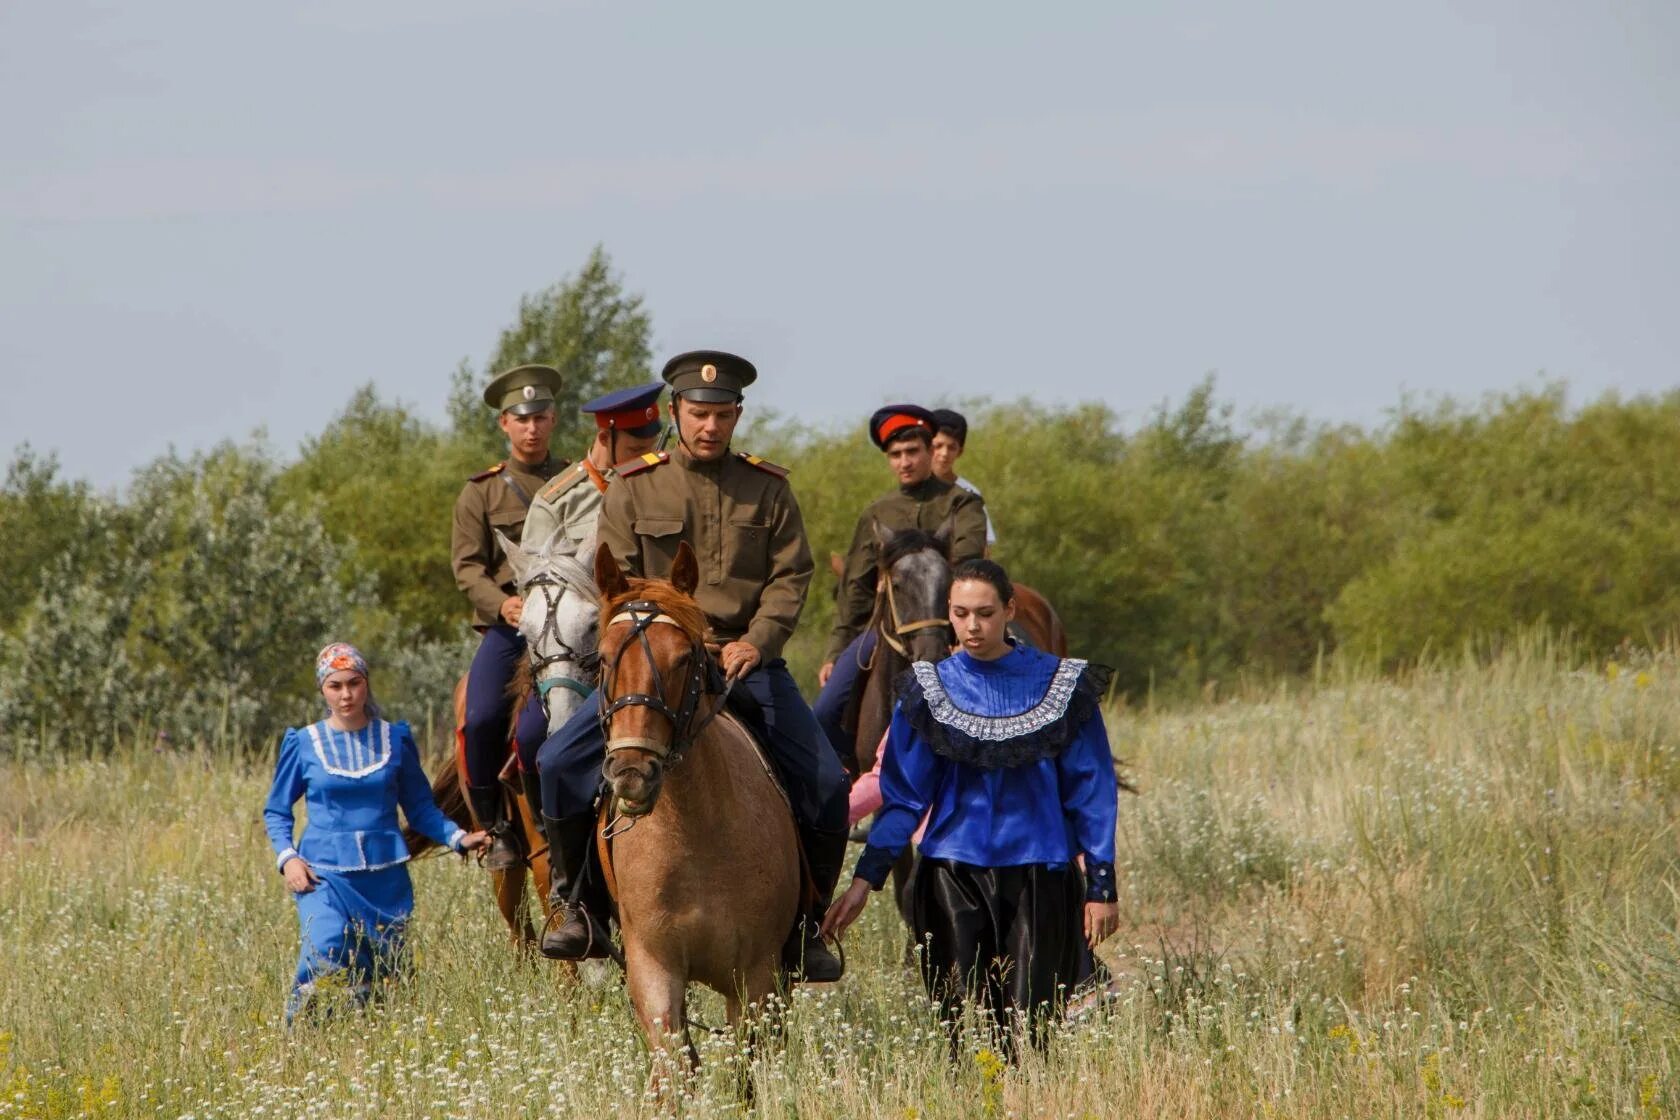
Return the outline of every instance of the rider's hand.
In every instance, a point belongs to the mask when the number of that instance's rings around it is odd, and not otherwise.
[[[1087,901],[1084,908],[1084,930],[1087,941],[1093,949],[1115,932],[1118,926],[1118,902]]]
[[[866,879],[854,878],[845,892],[830,906],[821,926],[821,934],[826,938],[839,939],[862,912],[868,900],[872,888]]]
[[[747,641],[734,641],[723,646],[719,656],[721,666],[727,679],[734,681],[752,671],[760,663],[761,655],[756,646]]]
[[[819,688],[826,686],[835,666],[833,660],[822,664],[819,670],[818,679]]]
[[[481,830],[467,833],[460,842],[462,852],[477,851],[488,848],[491,842],[488,832]]]
[[[504,600],[500,608],[500,615],[508,625],[517,627],[522,616],[523,606],[523,600],[516,595]]]
[[[300,857],[293,857],[287,861],[281,870],[282,876],[288,889],[297,894],[312,892],[320,881],[306,861]]]

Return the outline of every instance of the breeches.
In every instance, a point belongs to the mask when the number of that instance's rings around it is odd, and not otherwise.
[[[781,658],[760,666],[734,685],[754,698],[763,711],[765,745],[789,795],[797,819],[804,826],[831,832],[846,829],[848,783],[844,772]],[[591,811],[600,780],[605,744],[600,724],[598,695],[593,693],[562,727],[546,740],[537,756],[546,816],[561,818]]]
[[[843,729],[842,723],[862,672],[860,663],[867,664],[873,656],[878,637],[877,631],[871,626],[853,640],[837,658],[827,684],[823,686],[813,707],[813,712],[837,758],[849,764],[856,763],[854,738]]]
[[[922,857],[909,886],[911,925],[921,949],[921,974],[930,996],[940,1005],[941,1019],[954,1024],[967,1000],[977,1000],[1011,1046],[1014,1012],[1024,1013],[1032,1026],[1035,1044],[1042,1044],[1047,1017],[1060,1006],[1081,974],[1083,876],[1072,866],[1054,868],[1038,865],[992,868]]]
[[[513,627],[498,623],[486,629],[469,669],[466,688],[462,762],[468,785],[475,787],[493,786],[507,755],[511,712],[507,691],[526,648],[525,640]]]

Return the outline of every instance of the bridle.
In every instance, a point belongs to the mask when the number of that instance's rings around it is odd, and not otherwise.
[[[556,686],[563,687],[585,699],[593,691],[600,661],[598,650],[579,651],[570,646],[559,633],[558,608],[568,588],[592,599],[599,595],[592,573],[571,555],[546,556],[547,569],[525,582],[525,589],[540,587],[552,589],[554,593],[545,596],[547,611],[541,627],[530,641],[532,680],[546,710],[549,692]],[[545,669],[560,663],[575,663],[588,680],[564,674],[542,675]],[[542,648],[553,652],[538,653]]]
[[[910,634],[936,627],[948,627],[948,618],[926,618],[907,622],[900,619],[892,588],[891,568],[881,574],[878,594],[885,598],[886,610],[880,629],[882,639],[908,661],[913,660],[903,640]]]
[[[705,692],[711,661],[702,637],[689,635],[689,663],[678,704],[674,709],[663,694],[638,693],[612,697],[613,683],[626,650],[639,643],[651,667],[658,667],[647,632],[654,625],[663,624],[685,629],[655,601],[637,600],[620,605],[601,632],[627,622],[633,627],[628,640],[619,648],[610,666],[603,665],[603,681],[599,690],[600,720],[606,740],[604,766],[619,751],[634,750],[648,754],[668,768],[673,767],[723,707],[721,703],[704,717],[696,721],[701,696]],[[610,737],[612,715],[629,707],[651,708],[671,724],[672,734],[668,742],[640,736]],[[651,800],[638,814],[622,809],[626,816],[638,816],[652,810]]]

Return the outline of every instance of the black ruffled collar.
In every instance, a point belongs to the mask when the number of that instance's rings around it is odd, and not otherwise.
[[[982,769],[997,769],[1022,765],[1058,755],[1098,711],[1114,670],[1078,659],[1061,659],[1039,703],[1015,715],[991,716],[962,710],[948,695],[933,662],[917,662],[898,679],[900,708],[913,729],[926,740],[936,755]]]

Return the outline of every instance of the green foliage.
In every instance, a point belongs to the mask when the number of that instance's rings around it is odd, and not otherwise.
[[[39,456],[26,443],[17,452],[0,487],[0,632],[15,626],[37,594],[44,590],[43,578],[54,560],[79,547],[91,525],[98,520],[102,508],[85,483],[60,480],[56,456]]]
[[[576,457],[565,449],[584,447],[594,430],[581,416],[577,406],[607,390],[652,380],[651,320],[640,295],[626,294],[605,250],[597,245],[579,272],[538,293],[521,297],[516,324],[503,331],[481,376],[476,376],[464,360],[455,371],[448,407],[454,432],[490,463],[506,455],[506,441],[482,398],[482,389],[493,374],[520,364],[539,363],[555,366],[564,378],[556,400],[557,419],[553,445],[566,458]]]
[[[470,447],[414,416],[405,405],[382,403],[371,384],[357,390],[345,408],[320,435],[304,442],[299,460],[284,471],[277,484],[277,495],[284,503],[315,512],[345,554],[347,565],[370,579],[376,601],[402,633],[428,641],[459,638],[464,632],[465,609],[449,564],[450,511],[466,479],[483,465]]]

